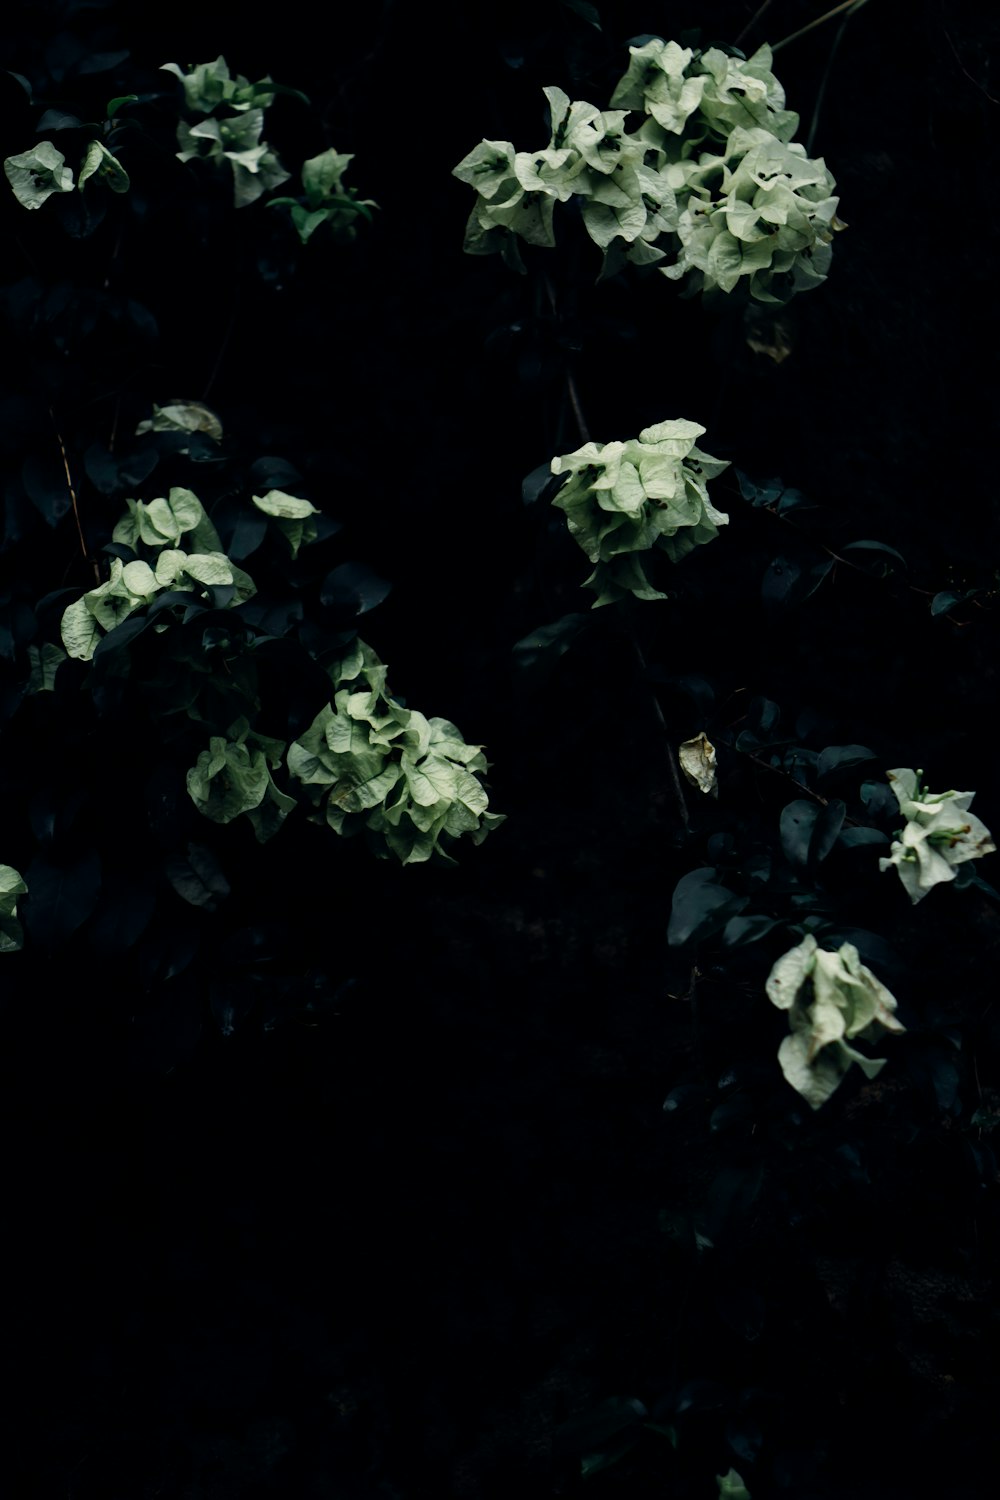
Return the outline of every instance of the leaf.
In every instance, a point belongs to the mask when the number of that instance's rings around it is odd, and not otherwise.
[[[864,826],[845,829],[839,834],[838,841],[841,846],[849,848],[876,845],[884,845],[889,843],[889,837],[880,830],[870,827]]]
[[[25,875],[29,892],[24,909],[24,921],[32,940],[47,948],[56,948],[66,942],[90,916],[96,907],[101,888],[101,864],[96,852],[91,850],[56,861],[43,854],[35,855]]]
[[[734,894],[718,883],[718,871],[712,866],[693,871],[682,877],[674,891],[668,930],[668,942],[670,946],[680,946],[689,942],[700,941],[724,927],[730,918],[742,911],[750,901],[748,897]]]
[[[522,502],[527,506],[544,499],[549,499],[564,482],[564,476],[552,474],[550,464],[546,463],[533,470],[522,480],[521,489]]]
[[[230,892],[230,887],[215,857],[207,847],[192,842],[188,844],[186,855],[177,855],[164,862],[164,873],[177,894],[187,903],[210,912],[217,910],[219,904]]]
[[[599,13],[596,7],[587,0],[561,0],[563,7],[575,14],[598,31],[602,30]]]
[[[703,794],[718,794],[716,750],[703,732],[697,736],[681,744],[678,751],[678,758],[681,770],[687,780],[693,785],[697,786]]]
[[[104,882],[101,901],[87,934],[91,945],[96,952],[107,955],[117,955],[133,947],[147,928],[156,905],[156,891],[149,877],[133,870],[112,872]]]
[[[817,766],[817,775],[823,779],[837,771],[842,771],[863,763],[876,759],[875,753],[863,745],[851,744],[847,745],[828,747],[821,752]]]
[[[272,517],[290,520],[300,520],[317,513],[317,508],[308,501],[273,488],[263,497],[252,495],[252,502],[259,510]]]
[[[539,684],[550,675],[559,659],[567,653],[578,636],[590,621],[589,615],[575,613],[564,616],[548,625],[539,627],[516,643],[513,648],[514,666],[530,683]]]
[[[39,120],[36,129],[39,134],[50,131],[79,128],[83,123],[78,116],[53,108],[45,111]]]
[[[866,539],[843,544],[839,549],[841,554],[853,553],[876,554],[872,561],[877,564],[881,558],[888,559],[906,569],[907,565],[905,558],[894,548],[880,541]],[[885,563],[879,570],[881,576],[889,569]]]
[[[129,104],[138,101],[139,96],[136,94],[128,94],[121,96],[117,96],[108,102],[106,114],[108,120],[113,119],[120,109]]]
[[[723,932],[723,940],[727,946],[745,946],[761,939],[781,924],[779,920],[762,914],[753,914],[748,916],[734,916],[727,922]]]
[[[790,598],[801,576],[801,569],[795,561],[784,556],[780,556],[773,558],[763,577],[761,588],[761,596],[764,603],[773,608],[790,602]]]
[[[320,598],[325,607],[347,609],[353,615],[361,615],[374,608],[386,598],[391,591],[392,585],[365,565],[354,562],[347,562],[336,567],[325,577],[320,589]]]
[[[813,828],[809,845],[808,858],[809,862],[815,864],[825,860],[837,841],[846,813],[846,805],[841,799],[831,799],[827,805],[822,808]]]
[[[804,869],[809,859],[812,836],[819,818],[820,808],[818,804],[798,798],[787,805],[782,811],[780,819],[780,837],[783,850],[790,863]]]
[[[970,597],[971,591],[960,593],[952,591],[943,591],[936,594],[932,600],[930,610],[932,616],[947,614],[959,603]]]
[[[602,1447],[645,1419],[649,1413],[642,1401],[634,1397],[612,1396],[577,1414],[556,1428],[553,1439],[556,1452],[563,1455],[579,1455],[598,1452]]]

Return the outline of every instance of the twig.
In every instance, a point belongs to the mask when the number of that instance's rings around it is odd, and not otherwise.
[[[829,806],[829,800],[803,783],[791,773],[778,766],[772,764],[749,751],[740,751],[749,759],[759,766],[785,778],[789,780],[801,791],[821,804],[825,807]],[[862,826],[857,821],[845,816],[843,824],[854,827]]]
[[[849,12],[842,18],[830,50],[817,94],[806,142],[806,156],[811,157],[821,110],[833,65],[850,16]]]
[[[650,693],[655,715],[666,742],[667,756],[674,796],[680,819],[685,835],[690,831],[690,820],[684,791],[680,778],[672,736],[657,695],[647,677],[647,663],[632,619],[625,616],[625,626],[643,677],[650,689]]]
[[[620,616],[632,646],[642,677],[649,689],[655,715],[666,741],[667,757],[674,795],[681,824],[686,835],[690,827],[690,819],[676,760],[672,736],[657,695],[647,677],[647,665],[632,618],[623,611]],[[572,372],[567,365],[565,376],[567,395],[582,442],[589,442],[589,432]],[[557,310],[555,289],[547,273],[544,277],[544,286],[553,316]]]
[[[100,574],[97,561],[90,556],[83,533],[77,498],[72,480],[65,446],[56,422],[51,406],[49,410],[59,448],[82,555],[85,561],[90,564],[96,583],[100,585]]]
[[[566,374],[566,383],[568,395],[582,443],[590,442],[589,431],[582,410],[578,392],[572,371],[567,365]]]
[[[231,338],[236,323],[239,306],[238,290],[234,291],[233,302],[229,320],[214,364],[207,383],[200,398],[203,402],[207,400],[221,369]]]
[[[1000,104],[1000,100],[991,95],[985,87],[969,71],[965,66],[954,42],[947,28],[942,21],[942,31],[961,71],[964,75],[986,98],[990,103]]]
[[[853,12],[865,4],[867,0],[842,0],[839,4],[775,44],[771,48],[772,54],[776,53],[791,42],[810,32],[834,17],[845,12]]]
[[[733,44],[738,46],[743,39],[752,29],[769,8],[773,0],[764,0],[757,10],[735,38]]]

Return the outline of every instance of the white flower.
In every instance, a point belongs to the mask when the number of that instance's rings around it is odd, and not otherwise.
[[[854,1061],[872,1079],[884,1066],[885,1058],[872,1058],[849,1045],[847,1038],[875,1039],[880,1029],[899,1033],[905,1029],[895,1016],[896,999],[860,961],[857,949],[850,943],[843,944],[836,953],[821,950],[811,934],[774,964],[766,984],[767,995],[774,1005],[789,1012],[790,1035],[780,1044],[778,1059],[786,1079],[816,1110],[831,1096]]]
[[[996,850],[990,832],[978,817],[967,811],[976,793],[951,790],[937,794],[926,791],[921,784],[922,773],[908,768],[897,768],[888,772],[888,777],[907,822],[899,838],[892,843],[890,856],[880,859],[880,869],[884,871],[895,866],[911,900],[915,905],[937,884],[954,880],[957,865]]]

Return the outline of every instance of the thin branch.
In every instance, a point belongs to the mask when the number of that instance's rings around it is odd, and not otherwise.
[[[807,157],[811,157],[821,111],[828,83],[836,56],[850,17],[849,13],[842,18],[831,47],[818,91],[805,145]]]
[[[771,48],[772,54],[776,53],[791,42],[812,31],[836,16],[845,12],[851,13],[865,4],[867,0],[842,0],[839,4],[775,44]]]
[[[572,372],[567,365],[566,374],[566,383],[568,395],[582,443],[586,443],[590,440],[588,428],[583,413],[578,392]]]
[[[201,401],[206,402],[220,372],[236,323],[239,306],[239,297],[237,289],[234,293],[232,307],[228,323],[214,364],[210,375],[201,397]]]
[[[790,772],[763,759],[749,751],[740,751],[749,759],[757,765],[790,781],[807,796],[817,801],[825,807],[829,806],[829,800],[803,783]],[[861,826],[857,821],[845,816],[843,824],[853,827]]]
[[[82,555],[84,559],[91,567],[96,583],[100,585],[100,574],[97,562],[89,554],[83,532],[77,498],[71,476],[66,449],[51,406],[49,410],[59,448]]]
[[[991,95],[985,87],[969,71],[965,66],[954,42],[947,28],[942,21],[942,30],[961,72],[985,97],[988,101],[994,104],[1000,104],[1000,100]]]
[[[690,829],[690,820],[684,791],[680,778],[672,736],[657,695],[647,677],[647,663],[632,619],[625,616],[625,626],[643,677],[650,689],[650,695],[657,721],[665,739],[673,792],[681,823],[686,835]]]
[[[756,11],[740,32],[734,39],[734,45],[738,46],[743,39],[752,29],[770,7],[772,0],[763,0]]]

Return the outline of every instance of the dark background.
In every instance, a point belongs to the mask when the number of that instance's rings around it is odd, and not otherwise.
[[[253,1010],[226,1036],[197,984],[150,999],[130,966],[81,948],[4,960],[3,1064],[10,1425],[2,1456],[13,1494],[50,1497],[509,1497],[597,1492],[704,1497],[732,1463],[755,1498],[973,1496],[994,1453],[997,1167],[973,1114],[999,1085],[992,979],[1000,928],[988,898],[942,892],[913,915],[895,887],[860,881],[857,908],[905,957],[916,1044],[884,1092],[850,1089],[820,1118],[731,1131],[716,1118],[746,1048],[772,1060],[778,1037],[761,990],[769,960],[705,961],[696,1001],[664,945],[672,889],[703,848],[680,850],[662,745],[646,687],[608,610],[540,685],[515,675],[511,647],[536,626],[586,606],[583,563],[560,523],[521,504],[521,477],[578,442],[565,409],[563,371],[570,355],[593,437],[605,442],[672,415],[705,422],[705,447],[759,478],[777,474],[826,507],[828,542],[875,537],[902,552],[908,568],[883,579],[843,569],[801,608],[775,613],[760,596],[773,557],[809,546],[719,480],[729,531],[685,564],[674,601],[645,608],[646,653],[661,682],[701,673],[716,691],[715,733],[737,722],[739,693],[774,699],[815,743],[871,743],[884,766],[925,764],[934,786],[976,787],[986,823],[1000,822],[990,708],[996,690],[995,315],[995,25],[966,0],[893,7],[872,1],[846,26],[828,73],[836,20],[786,48],[775,67],[806,126],[826,78],[815,143],[836,177],[845,221],[828,283],[787,310],[793,354],[778,366],[747,348],[741,316],[682,301],[662,278],[595,288],[564,246],[551,257],[560,319],[540,311],[533,282],[460,252],[470,194],[449,172],[483,135],[541,145],[543,84],[604,103],[634,34],[702,29],[703,42],[734,40],[753,7],[600,5],[601,34],[568,7],[545,0],[479,12],[404,3],[325,12],[288,3],[266,16],[212,3],[187,18],[124,6],[12,6],[1,26],[4,66],[36,78],[63,30],[89,49],[130,49],[115,76],[149,78],[160,63],[226,56],[233,70],[301,87],[312,109],[279,99],[266,132],[290,163],[330,145],[356,154],[348,179],[380,209],[352,247],[309,246],[288,276],[236,214],[193,230],[187,178],[156,200],[114,274],[150,307],[164,335],[128,376],[140,401],[207,396],[237,444],[294,460],[317,504],[344,524],[345,547],[394,584],[364,633],[392,667],[395,690],[489,747],[493,804],[509,821],[456,870],[395,869],[312,828],[288,829],[235,885],[225,933],[273,920],[292,924],[323,1001],[280,1021]],[[612,1449],[624,1425],[613,1398],[636,1398],[678,1441],[648,1429],[620,1463],[581,1481],[580,1457]],[[67,523],[35,565],[39,589],[88,584]],[[777,0],[745,45],[790,34],[823,7]],[[130,841],[146,837],[142,807],[108,797],[128,881]],[[788,789],[742,779],[733,801],[775,817]],[[16,90],[7,103],[4,155],[32,139]],[[18,276],[18,205],[5,204],[5,286]],[[965,611],[932,618],[930,598],[948,588],[981,590]],[[5,452],[16,453],[17,369],[7,369]],[[677,739],[702,727],[679,694],[671,718]],[[56,732],[39,752],[68,778]],[[71,242],[53,236],[40,253],[55,267]],[[672,1115],[660,1107],[674,1087],[692,1090]],[[943,1034],[961,1062],[943,1068]]]

